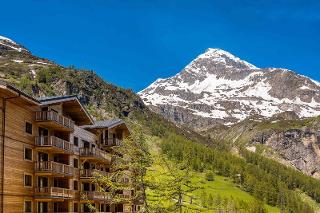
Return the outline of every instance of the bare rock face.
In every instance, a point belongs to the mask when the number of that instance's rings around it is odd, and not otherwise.
[[[320,83],[304,76],[299,75],[287,69],[265,68],[259,68],[247,62],[242,60],[223,50],[219,49],[208,49],[206,52],[200,55],[188,65],[179,73],[172,77],[165,79],[158,79],[147,88],[138,93],[145,103],[156,112],[161,114],[171,121],[197,129],[207,129],[218,123],[229,125],[242,121],[250,116],[259,115],[266,117],[270,117],[276,114],[287,111],[294,111],[300,118],[320,115]]]
[[[320,177],[320,131],[316,131],[297,129],[292,129],[282,132],[275,132],[269,135],[264,135],[264,137],[256,137],[253,141],[253,143],[258,143],[263,144],[269,147],[277,153],[285,162],[289,164],[295,168],[311,176],[318,178]]]

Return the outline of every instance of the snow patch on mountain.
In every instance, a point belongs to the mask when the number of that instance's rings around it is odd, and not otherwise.
[[[20,52],[24,51],[29,52],[28,50],[23,47],[12,40],[6,37],[0,35],[0,45],[7,47],[16,51]]]
[[[206,52],[200,55],[199,55],[197,59],[208,59],[213,60],[213,61],[222,63],[227,64],[227,61],[228,59],[237,63],[238,63],[242,64],[246,66],[250,69],[257,69],[257,67],[245,61],[244,61],[228,52],[221,49],[215,48],[209,48]]]
[[[294,111],[301,117],[308,117],[320,115],[320,93],[320,83],[286,69],[270,68],[261,69],[223,50],[210,48],[204,53],[198,56],[179,73],[166,79],[161,78],[157,80],[145,89],[138,93],[146,104],[169,119],[180,123],[198,126],[209,124],[214,120],[226,124],[232,124],[240,121],[252,115],[258,115],[266,117],[270,117],[278,113],[286,111]]]
[[[12,40],[6,37],[0,35],[0,40],[6,40],[12,43],[14,43]]]

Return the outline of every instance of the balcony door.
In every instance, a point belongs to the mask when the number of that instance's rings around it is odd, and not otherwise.
[[[44,188],[48,187],[48,178],[46,177],[38,177],[38,187],[40,188]]]
[[[109,204],[101,204],[100,207],[100,211],[103,212],[111,212],[111,209]]]
[[[113,143],[117,142],[116,141],[116,134],[114,132],[112,135]]]
[[[83,191],[90,191],[90,183],[84,182],[83,185]]]
[[[39,136],[48,136],[48,130],[44,128],[40,127],[39,128],[38,132]]]
[[[123,204],[116,204],[115,207],[115,211],[118,212],[123,212]]]
[[[90,143],[86,141],[83,141],[83,147],[86,148],[90,148]]]
[[[48,211],[48,203],[46,202],[39,202],[38,205],[38,213],[47,213]]]
[[[104,134],[105,142],[106,146],[108,143],[109,135],[109,131],[107,130],[105,130]]]
[[[100,135],[100,143],[103,144],[105,143],[104,140],[105,142],[104,138],[103,131]]]
[[[85,162],[83,165],[83,168],[89,170],[87,169],[91,169],[91,167],[89,162]]]
[[[41,161],[39,162],[44,161],[48,161],[48,157],[49,158],[47,153],[39,152],[38,155],[38,161]]]

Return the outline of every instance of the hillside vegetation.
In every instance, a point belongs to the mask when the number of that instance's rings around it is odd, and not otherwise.
[[[216,174],[210,169],[204,171],[188,170],[186,175],[189,180],[190,187],[194,189],[193,191],[189,191],[185,186],[186,193],[183,198],[184,204],[183,210],[186,212],[213,212],[217,211],[228,212],[258,212],[259,210],[262,212],[280,212],[279,208],[268,205],[241,189],[240,185],[230,178]],[[173,159],[169,160],[165,154],[162,151],[160,147],[163,142],[161,138],[155,137],[150,137],[149,144],[154,161],[152,167],[148,169],[147,179],[155,185],[160,185],[169,182],[169,181],[165,174],[169,173],[168,168],[164,165],[166,161],[170,166],[172,171],[176,171],[181,169],[181,164],[177,161]],[[148,192],[148,201],[152,207],[161,209],[161,212],[168,211],[174,207],[175,199],[166,197],[164,199],[163,194],[159,192],[151,188]]]

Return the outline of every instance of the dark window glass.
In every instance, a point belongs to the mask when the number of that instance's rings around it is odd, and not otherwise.
[[[74,145],[78,147],[79,143],[79,141],[78,137],[74,137]]]
[[[86,191],[90,191],[90,183],[83,183],[83,190]]]
[[[31,213],[32,211],[32,202],[30,201],[25,201],[24,204],[24,212],[27,213]]]
[[[74,190],[78,190],[78,181],[74,181]]]
[[[32,176],[30,175],[24,175],[24,184],[25,186],[32,187]]]
[[[32,149],[28,148],[25,148],[24,151],[24,159],[28,160],[32,160]]]
[[[74,203],[74,212],[78,212],[78,203]]]
[[[26,122],[26,132],[30,134],[32,134],[32,124],[28,122]]]
[[[78,168],[78,159],[74,158],[74,167],[77,168]]]

